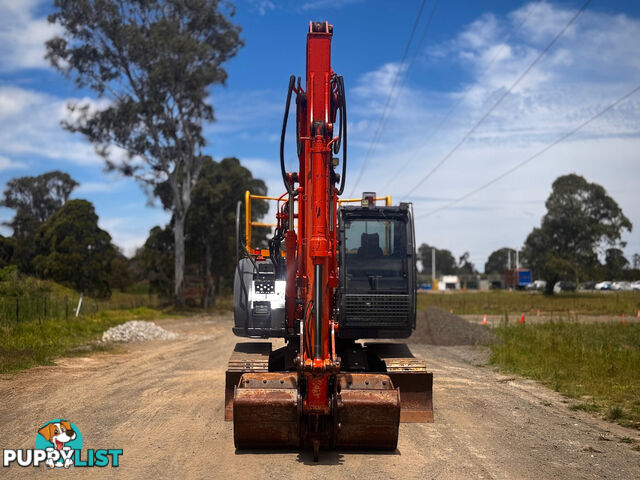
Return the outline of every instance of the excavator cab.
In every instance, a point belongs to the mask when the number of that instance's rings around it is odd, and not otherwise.
[[[416,279],[414,230],[411,204],[403,203],[398,206],[376,206],[374,201],[362,201],[363,206],[340,206],[339,211],[339,287],[337,296],[339,309],[339,336],[346,339],[371,338],[408,338],[415,327],[416,315]]]

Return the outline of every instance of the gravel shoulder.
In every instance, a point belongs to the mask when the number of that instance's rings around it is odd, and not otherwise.
[[[180,335],[174,340],[158,340],[125,344],[125,353],[111,354],[101,353],[59,360],[56,366],[34,368],[16,375],[0,377],[0,413],[4,433],[0,438],[0,448],[34,448],[36,430],[44,421],[57,417],[70,418],[82,431],[86,448],[123,448],[124,452],[119,469],[80,469],[64,472],[64,476],[142,478],[222,478],[231,479],[264,478],[436,478],[553,479],[640,478],[640,454],[621,439],[629,437],[640,443],[639,432],[602,421],[582,412],[569,411],[565,398],[533,382],[500,374],[484,366],[488,352],[484,347],[411,344],[414,355],[425,358],[434,372],[435,424],[401,424],[399,447],[394,453],[348,452],[322,452],[320,464],[314,464],[310,452],[235,452],[231,424],[223,421],[224,373],[229,355],[238,339],[231,334],[230,316],[157,321],[158,326]],[[4,479],[53,474],[42,469],[12,467],[2,471]]]

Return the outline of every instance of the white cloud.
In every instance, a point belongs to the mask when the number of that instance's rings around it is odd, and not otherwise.
[[[59,28],[48,23],[45,17],[35,18],[34,11],[43,0],[0,0],[0,17],[2,21],[0,25],[0,43],[3,47],[0,51],[0,71],[13,71],[28,68],[47,68],[49,64],[44,58],[46,51],[45,42],[51,38],[59,32]]]
[[[79,165],[101,165],[102,161],[97,155],[88,141],[78,135],[74,135],[64,130],[59,123],[69,116],[66,105],[69,100],[78,100],[103,107],[104,101],[95,101],[88,98],[80,99],[63,99],[44,93],[12,86],[0,86],[0,154],[8,157],[38,155],[49,159],[69,162]]]
[[[250,0],[250,4],[253,10],[255,10],[259,15],[263,16],[267,14],[267,13],[276,9],[276,5],[272,1],[268,0]]]
[[[334,9],[342,8],[349,5],[362,2],[364,0],[307,0],[300,6],[300,10],[304,11],[329,8]]]
[[[110,217],[106,216],[99,219],[99,226],[111,235],[113,243],[121,248],[125,256],[132,257],[135,253],[137,249],[143,245],[147,238],[149,230],[156,225],[164,226],[170,221],[170,214],[160,209],[149,210],[140,208],[140,213],[144,215],[120,215],[116,217]]]
[[[376,70],[364,74],[359,80],[353,89],[354,93],[368,99],[378,99],[381,103],[385,100],[395,83],[397,88],[399,81],[395,80],[399,73],[401,74],[407,69],[396,62],[390,62],[383,65]]]
[[[458,151],[414,194],[416,216],[425,213],[471,191],[521,161],[576,126],[637,85],[640,74],[640,58],[633,51],[640,42],[640,20],[621,14],[614,15],[587,10]],[[358,190],[372,189],[400,200],[426,173],[444,157],[495,102],[566,23],[576,11],[545,2],[538,5],[527,4],[504,17],[486,13],[448,41],[426,48],[421,67],[430,75],[437,75],[439,69],[462,68],[467,82],[445,91],[433,91],[421,86],[420,74],[414,71],[399,93],[397,103]],[[544,202],[556,176],[573,172],[583,175],[590,181],[602,184],[636,226],[640,223],[640,209],[636,206],[640,165],[638,154],[640,150],[640,93],[517,172],[457,206],[417,222],[417,239],[449,249],[458,255],[467,250],[480,259],[503,245],[518,247],[545,212]],[[350,165],[347,187],[354,181],[379,117],[392,72],[390,63],[362,76],[350,92]],[[629,243],[626,253],[640,252],[640,235],[637,231],[625,238]],[[403,166],[407,166],[390,186],[389,179]],[[527,14],[531,14],[516,35],[510,33],[521,24]]]
[[[4,156],[0,155],[0,172],[10,170],[18,170],[27,168],[27,165],[23,162],[18,161],[14,161]]]
[[[87,182],[81,182],[79,186],[74,190],[74,194],[86,194],[107,193],[112,194],[122,188],[122,184],[115,181],[89,181]]]
[[[275,139],[273,135],[274,129],[274,118],[279,118],[280,123],[284,110],[284,97],[282,91],[258,90],[239,92],[231,92],[223,88],[216,88],[208,101],[215,105],[215,122],[204,126],[205,135],[212,138],[213,143],[232,134],[243,141],[263,142],[267,138]],[[291,108],[295,113],[295,102]],[[277,142],[281,138],[278,133]]]

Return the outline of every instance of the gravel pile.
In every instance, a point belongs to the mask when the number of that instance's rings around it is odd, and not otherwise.
[[[103,333],[102,342],[134,342],[150,340],[172,340],[178,338],[178,334],[166,330],[156,325],[155,323],[146,321],[129,321],[125,323],[109,329]]]
[[[488,327],[468,322],[456,315],[436,307],[430,307],[423,311],[417,312],[416,329],[410,339],[410,342],[415,343],[450,346],[457,345],[465,345],[488,344],[494,343],[499,339],[490,331]]]

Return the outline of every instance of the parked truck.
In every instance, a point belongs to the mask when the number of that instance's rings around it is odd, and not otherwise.
[[[530,269],[519,268],[515,269],[505,270],[505,288],[509,288],[521,290],[526,288],[532,281],[532,274]]]

